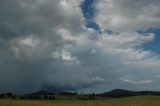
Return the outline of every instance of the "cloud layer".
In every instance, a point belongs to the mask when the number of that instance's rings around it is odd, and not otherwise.
[[[129,0],[121,0],[117,1],[113,0],[102,0],[94,2],[95,14],[94,21],[101,27],[101,33],[99,33],[95,30],[85,26],[85,18],[80,7],[84,0],[27,0],[16,0],[12,1],[6,0],[1,0],[0,3],[0,61],[0,91],[2,92],[9,91],[21,93],[35,91],[42,89],[53,90],[51,91],[64,90],[78,90],[87,91],[88,88],[91,91],[102,92],[110,89],[119,88],[133,89],[135,90],[144,89],[146,88],[156,90],[159,86],[158,84],[159,78],[155,76],[160,75],[159,69],[160,67],[160,63],[159,56],[152,51],[147,51],[143,49],[143,44],[154,41],[156,34],[154,33],[146,33],[142,31],[154,28],[159,28],[160,26],[159,6],[160,2],[157,0],[152,1],[148,0],[135,1]],[[139,33],[140,30],[144,33]]]
[[[160,11],[159,4],[160,4],[159,0],[151,0],[153,1],[147,0],[136,1],[130,0],[118,0],[120,1],[114,0],[103,0],[101,1],[97,1],[96,6],[96,14],[95,21],[100,25],[103,30],[111,30],[116,32],[127,31],[141,31],[146,30],[152,28],[159,28],[160,24],[160,18],[159,9]]]

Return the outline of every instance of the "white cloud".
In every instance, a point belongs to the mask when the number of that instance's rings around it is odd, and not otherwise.
[[[120,80],[122,83],[126,83],[137,84],[149,84],[153,82],[152,80],[147,80],[137,81],[133,81],[128,79],[122,78],[120,78]]]
[[[20,42],[19,43],[23,45],[28,46],[33,48],[37,46],[36,45],[39,43],[38,39],[34,39],[30,37],[28,38],[27,38],[20,40]]]
[[[53,52],[52,57],[53,55],[53,58],[62,60],[63,61],[68,64],[80,64],[80,62],[77,58],[77,57],[72,56],[71,52],[68,51],[64,49],[61,51],[57,51]]]
[[[153,33],[148,33],[140,34],[136,32],[123,32],[119,34],[112,34],[102,33],[100,37],[99,35],[99,43],[103,45],[105,45],[109,47],[116,48],[127,48],[141,46],[143,44],[154,40],[155,36]]]
[[[95,5],[96,9],[96,15],[95,20],[102,29],[103,30],[107,29],[115,32],[128,31],[133,31],[146,30],[152,28],[159,28],[160,26],[160,17],[159,13],[160,9],[159,5],[160,3],[158,0],[151,0],[153,1],[145,0],[136,1],[130,0],[118,0],[120,1],[114,0],[99,0],[101,1],[97,1]]]

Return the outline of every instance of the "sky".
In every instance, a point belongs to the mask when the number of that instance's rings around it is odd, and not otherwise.
[[[132,90],[160,90],[160,41],[160,0],[0,0],[0,78],[0,92],[10,92],[23,93],[34,92],[39,90],[60,91],[96,92],[104,92],[118,88]]]

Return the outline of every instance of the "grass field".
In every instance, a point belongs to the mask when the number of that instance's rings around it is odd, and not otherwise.
[[[43,101],[33,100],[35,101],[31,100],[33,101],[27,100],[0,100],[0,106],[160,106],[160,97],[154,96],[138,96],[136,97],[132,97],[116,99],[100,100],[59,100],[45,101],[41,100]]]

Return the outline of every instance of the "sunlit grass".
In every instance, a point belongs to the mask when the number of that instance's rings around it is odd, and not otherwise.
[[[160,106],[160,97],[156,96],[138,96],[136,97],[132,97],[116,99],[100,100],[53,100],[49,101],[41,100],[37,101],[39,100],[33,100],[35,101],[31,100],[0,100],[0,106]]]

